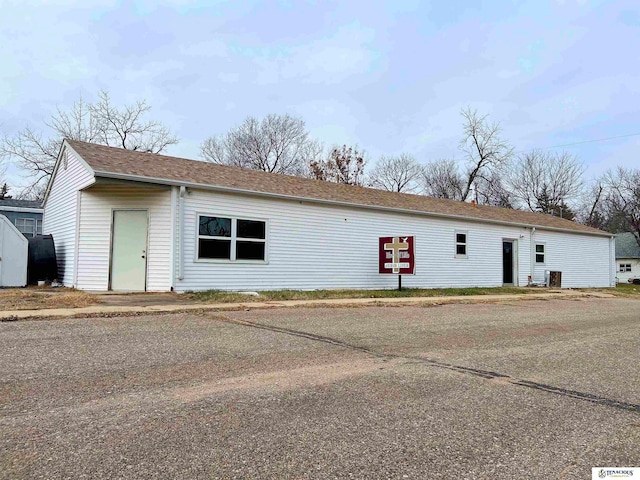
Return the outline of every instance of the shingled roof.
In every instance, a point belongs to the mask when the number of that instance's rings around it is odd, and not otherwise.
[[[128,150],[66,139],[67,144],[93,169],[96,177],[128,178],[134,180],[165,184],[209,187],[327,202],[334,202],[382,209],[412,211],[418,213],[471,219],[480,221],[516,224],[522,226],[535,226],[593,234],[611,235],[605,232],[564,219],[544,214],[479,205],[456,201],[341,184],[214,164],[206,162]]]
[[[633,233],[628,232],[624,233],[616,234],[615,242],[616,258],[640,258],[640,247]]]
[[[0,199],[0,211],[3,207],[22,208],[41,209],[42,207],[40,201],[30,200],[8,199]]]

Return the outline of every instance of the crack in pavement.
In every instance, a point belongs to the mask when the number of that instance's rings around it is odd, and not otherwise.
[[[585,401],[635,413],[640,413],[640,405],[611,399],[597,395],[516,378],[509,375],[487,370],[468,367],[417,356],[378,352],[370,348],[356,345],[333,338],[301,331],[244,320],[239,320],[217,315],[206,315],[209,317],[222,322],[255,328],[294,336],[338,346],[384,359],[401,359],[414,361],[437,368],[445,369],[490,380],[497,379],[503,382],[518,386],[534,389]]]

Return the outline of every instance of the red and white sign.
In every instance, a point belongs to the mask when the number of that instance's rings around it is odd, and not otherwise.
[[[405,274],[412,275],[415,273],[414,236],[403,236],[399,237],[379,237],[379,274]]]

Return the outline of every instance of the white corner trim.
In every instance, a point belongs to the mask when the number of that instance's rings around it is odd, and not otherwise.
[[[176,223],[176,206],[178,194],[176,186],[172,186],[170,194],[171,208],[171,226],[170,249],[170,290],[174,290],[176,279],[176,237],[178,232]]]
[[[178,200],[179,204],[178,209],[178,220],[177,222],[178,234],[177,238],[178,242],[177,251],[178,249],[178,280],[184,280],[184,208],[185,199],[184,198],[186,191],[186,187],[181,185],[179,189]]]
[[[78,275],[79,253],[80,226],[81,212],[81,198],[82,192],[77,190],[76,195],[76,207],[75,230],[74,255],[73,288],[78,288]]]

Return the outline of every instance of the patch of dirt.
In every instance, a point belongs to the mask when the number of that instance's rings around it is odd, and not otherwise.
[[[101,303],[99,298],[95,295],[80,291],[69,289],[46,289],[34,287],[34,288],[0,290],[0,311],[21,310],[30,310],[64,308],[77,308],[84,307]]]

